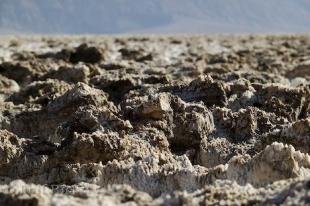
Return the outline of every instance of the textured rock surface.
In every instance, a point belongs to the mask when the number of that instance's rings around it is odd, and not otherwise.
[[[233,36],[194,37],[177,37],[48,37],[0,38],[0,205],[280,205],[310,205],[310,78],[309,74],[310,36]]]

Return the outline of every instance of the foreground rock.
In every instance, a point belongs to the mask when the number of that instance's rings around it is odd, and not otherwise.
[[[104,37],[20,38],[17,44],[9,44],[10,40],[5,38],[0,50],[0,205],[204,205],[308,205],[310,198],[310,99],[309,52],[310,36],[211,37],[188,37],[126,37],[118,38]]]

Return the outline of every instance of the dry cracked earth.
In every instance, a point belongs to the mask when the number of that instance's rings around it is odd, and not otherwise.
[[[65,205],[270,205],[306,205],[310,203],[310,35],[270,36],[214,36],[207,36],[91,37],[0,37],[0,205],[28,206]]]

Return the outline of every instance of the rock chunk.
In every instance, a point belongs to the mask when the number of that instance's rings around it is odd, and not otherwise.
[[[212,78],[210,76],[206,76],[192,81],[190,84],[183,86],[178,87],[174,87],[167,90],[170,90],[172,94],[174,94],[178,96],[183,100],[187,102],[197,102],[201,101],[205,103],[208,107],[215,106],[225,106],[227,103],[227,98],[225,89],[225,85],[219,82],[214,82]]]
[[[7,78],[1,75],[0,76],[0,101],[2,101],[4,100],[12,94],[12,93],[17,92],[21,89],[20,88],[18,84],[13,80]]]
[[[281,143],[274,143],[268,146],[261,152],[252,158],[249,156],[237,156],[228,163],[227,176],[230,179],[235,180],[241,184],[250,183],[257,186],[262,186],[276,181],[290,178],[303,177],[309,176],[310,170],[310,156],[299,151],[295,151],[294,147],[290,145],[285,145]]]
[[[92,63],[96,63],[100,62],[103,58],[102,53],[99,49],[93,46],[88,46],[88,45],[84,43],[77,47],[73,53],[71,53],[70,58],[70,62],[75,63],[79,62]]]

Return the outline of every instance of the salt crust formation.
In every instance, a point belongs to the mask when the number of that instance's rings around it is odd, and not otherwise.
[[[33,206],[56,205],[231,205],[310,205],[310,36],[263,36],[238,36],[120,37],[0,37],[0,205],[29,205]]]

